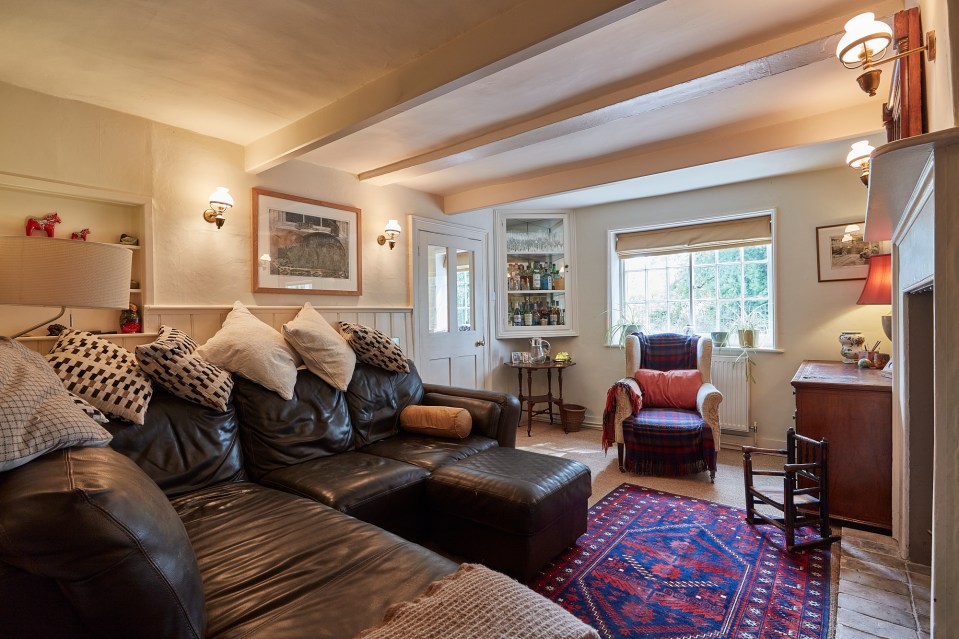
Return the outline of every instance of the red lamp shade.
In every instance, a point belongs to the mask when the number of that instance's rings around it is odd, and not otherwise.
[[[891,286],[892,282],[891,253],[882,255],[875,255],[870,258],[868,275],[862,292],[857,302],[860,305],[891,305]]]

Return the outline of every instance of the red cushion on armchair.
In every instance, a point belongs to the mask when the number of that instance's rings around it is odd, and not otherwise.
[[[702,384],[702,378],[699,370],[676,370],[662,371],[647,369],[638,369],[635,374],[635,378],[641,387],[643,396],[642,401],[644,407],[675,408],[693,410],[697,408],[696,402],[699,389]]]

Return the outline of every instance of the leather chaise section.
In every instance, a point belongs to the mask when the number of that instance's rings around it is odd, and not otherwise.
[[[497,442],[486,437],[471,435],[462,439],[441,438],[414,434],[402,433],[398,435],[376,442],[357,450],[361,452],[385,457],[417,466],[432,472],[443,466],[469,457],[477,453],[497,446]]]

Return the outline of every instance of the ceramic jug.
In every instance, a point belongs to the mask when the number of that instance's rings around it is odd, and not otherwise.
[[[530,361],[533,363],[542,363],[546,361],[549,355],[551,346],[547,340],[540,338],[531,338]]]

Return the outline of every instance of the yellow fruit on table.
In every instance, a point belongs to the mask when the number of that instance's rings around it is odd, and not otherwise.
[[[572,361],[572,359],[568,352],[558,352],[554,358],[554,362],[567,362]]]
[[[870,360],[866,358],[863,358],[858,361],[859,368],[874,368],[874,363]]]

